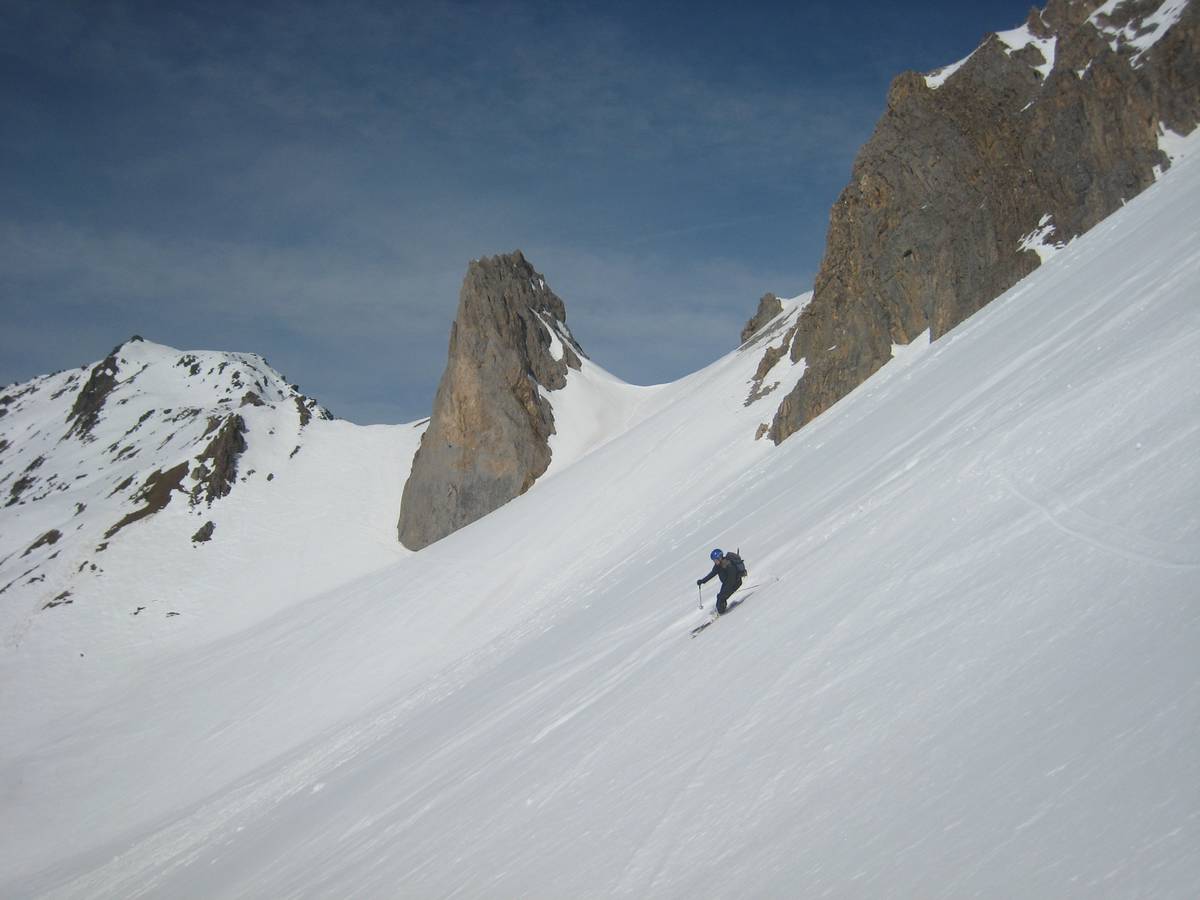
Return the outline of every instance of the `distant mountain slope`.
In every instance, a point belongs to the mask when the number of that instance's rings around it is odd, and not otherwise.
[[[0,401],[0,638],[7,647],[20,644],[34,627],[60,630],[65,621],[129,619],[128,629],[144,636],[161,633],[164,618],[188,617],[193,624],[173,623],[168,631],[191,628],[197,619],[233,618],[219,627],[228,629],[243,616],[265,616],[281,602],[280,587],[331,586],[364,568],[394,560],[404,552],[389,545],[372,508],[400,495],[394,474],[379,469],[389,461],[405,466],[420,433],[414,426],[366,429],[338,421],[253,354],[177,350],[134,337],[98,363],[6,388]]]
[[[33,897],[964,896],[1191,898],[1200,879],[1200,691],[1196,691],[1200,560],[1200,165],[1194,138],[1164,178],[940,341],[915,340],[834,408],[777,448],[752,436],[759,353],[741,351],[659,391],[625,429],[495,512],[419,552],[232,635],[145,657],[72,655],[63,646],[30,641],[0,675],[0,895]],[[700,577],[712,546],[740,547],[752,573],[741,607],[693,640]]]

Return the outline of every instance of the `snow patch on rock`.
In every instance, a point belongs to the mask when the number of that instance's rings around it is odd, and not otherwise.
[[[1140,65],[1143,57],[1181,18],[1191,0],[1166,0],[1152,13],[1119,27],[1111,22],[1111,18],[1120,7],[1126,4],[1129,0],[1107,0],[1104,4],[1089,16],[1088,20],[1105,38],[1115,53],[1125,46],[1133,51],[1132,62],[1134,66]]]
[[[1056,53],[1057,37],[1042,38],[1032,33],[1027,25],[1023,25],[1017,28],[996,33],[996,36],[1004,46],[1006,53],[1010,56],[1030,46],[1035,46],[1045,60],[1043,64],[1033,66],[1041,75],[1044,80],[1053,69]]]
[[[1022,251],[1032,251],[1036,253],[1043,264],[1067,245],[1063,242],[1053,240],[1053,236],[1056,232],[1052,214],[1046,213],[1039,221],[1037,228],[1023,236],[1017,248]]]
[[[931,89],[936,90],[942,86],[960,69],[967,63],[974,54],[974,51],[966,57],[952,64],[945,66],[930,73],[924,76],[924,80],[927,86]]]

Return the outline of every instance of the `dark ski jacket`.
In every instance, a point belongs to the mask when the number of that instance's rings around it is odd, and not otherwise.
[[[719,577],[723,587],[734,585],[740,585],[742,579],[737,573],[736,567],[727,554],[720,559],[714,562],[713,568],[707,576],[700,580],[701,584],[708,582],[715,576]]]

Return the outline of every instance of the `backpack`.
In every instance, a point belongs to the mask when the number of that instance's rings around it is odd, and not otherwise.
[[[724,555],[733,565],[735,571],[739,578],[745,578],[749,575],[743,560],[737,552],[729,552]]]

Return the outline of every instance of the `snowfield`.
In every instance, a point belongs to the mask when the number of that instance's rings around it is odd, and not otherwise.
[[[638,390],[587,367],[555,408],[574,423],[553,476],[494,514],[424,550],[221,635],[200,628],[190,645],[130,654],[117,642],[81,658],[69,641],[32,637],[2,671],[0,714],[0,895],[8,897],[1099,897],[1193,897],[1200,880],[1200,194],[1200,158],[1191,153],[1140,196],[941,341],[905,349],[870,381],[778,448],[752,438],[773,402],[745,404],[762,347],[733,353],[678,383]],[[696,586],[712,546],[741,550],[751,573],[742,605],[693,640],[687,632],[702,619]],[[50,712],[28,713],[45,691],[57,698]]]

